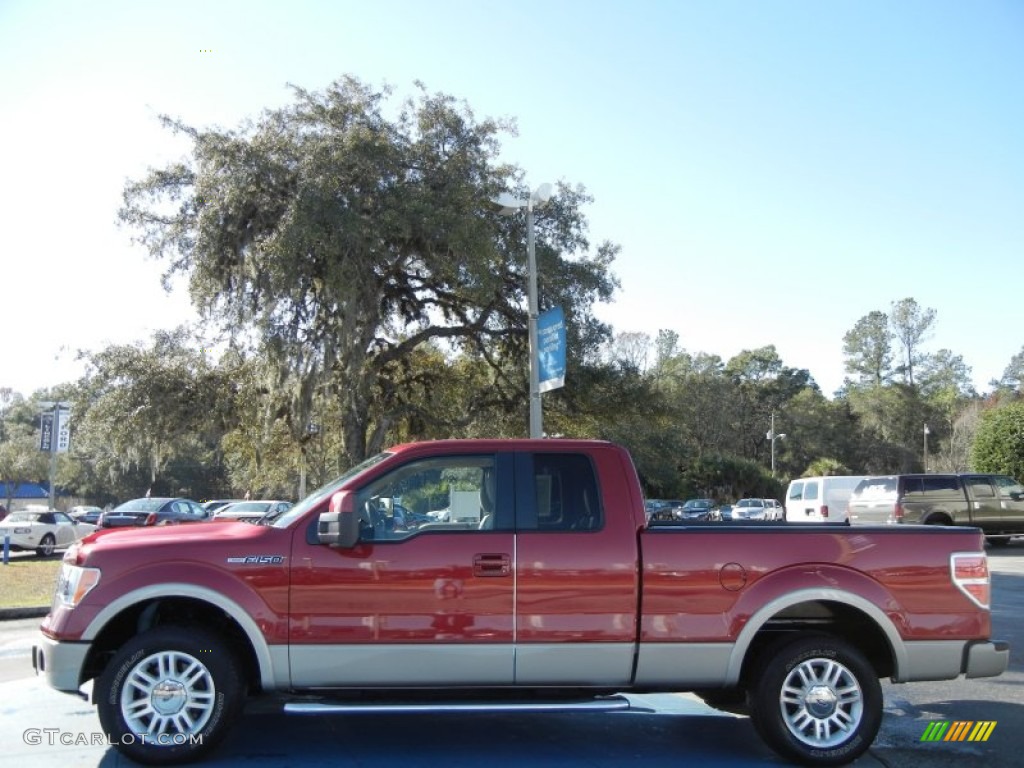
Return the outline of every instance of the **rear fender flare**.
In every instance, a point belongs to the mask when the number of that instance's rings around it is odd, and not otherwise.
[[[727,685],[736,685],[739,681],[744,661],[756,635],[771,618],[787,608],[803,603],[825,601],[848,605],[866,614],[883,633],[893,654],[895,679],[900,679],[900,670],[907,667],[907,653],[903,641],[891,619],[873,602],[857,594],[839,588],[807,588],[785,594],[771,600],[754,613],[739,634],[731,654],[727,670]]]

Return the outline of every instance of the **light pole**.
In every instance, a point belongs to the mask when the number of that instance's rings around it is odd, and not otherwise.
[[[923,427],[923,470],[926,474],[928,471],[928,438],[930,431],[926,422]]]
[[[770,429],[766,436],[771,444],[771,473],[773,478],[776,472],[775,457],[775,443],[777,439],[783,439],[786,437],[786,433],[778,434],[776,433],[774,427],[774,412],[771,413]]]
[[[529,401],[530,405],[529,426],[529,437],[534,438],[543,437],[541,396],[539,385],[538,337],[537,326],[539,310],[538,305],[537,275],[534,236],[534,210],[544,206],[552,195],[552,185],[547,182],[537,187],[526,200],[517,198],[505,192],[494,202],[501,214],[510,215],[522,208],[526,208],[528,272],[528,326],[529,348]]]

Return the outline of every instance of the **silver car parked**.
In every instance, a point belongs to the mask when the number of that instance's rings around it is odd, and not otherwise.
[[[760,498],[746,498],[738,500],[733,506],[732,511],[732,520],[764,520],[766,509],[765,500]]]

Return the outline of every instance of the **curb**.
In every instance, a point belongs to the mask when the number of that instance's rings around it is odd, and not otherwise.
[[[49,612],[49,606],[44,607],[34,607],[14,608],[0,609],[0,621],[11,620],[34,618],[40,618],[46,616]]]

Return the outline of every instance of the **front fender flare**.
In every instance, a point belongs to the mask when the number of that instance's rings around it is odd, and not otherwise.
[[[82,634],[82,641],[93,641],[107,624],[120,613],[139,603],[161,598],[191,598],[212,604],[225,612],[239,625],[253,647],[258,665],[262,688],[267,691],[275,688],[278,677],[275,673],[273,659],[265,637],[254,620],[242,607],[219,592],[193,584],[166,582],[140,588],[122,595],[106,605],[93,619]]]

